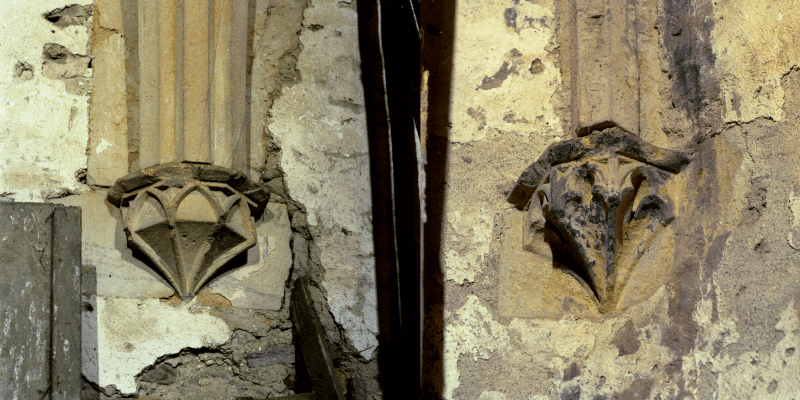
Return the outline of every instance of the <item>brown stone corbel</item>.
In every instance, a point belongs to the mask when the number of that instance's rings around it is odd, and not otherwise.
[[[601,312],[613,311],[622,290],[627,283],[631,267],[621,254],[632,254],[633,260],[638,259],[666,225],[670,224],[675,217],[674,203],[665,184],[690,161],[684,153],[659,148],[623,131],[615,126],[583,137],[552,144],[540,158],[525,170],[507,198],[520,209],[528,209],[527,225],[523,229],[523,246],[526,250],[550,260],[556,265],[573,275],[584,287],[597,304]]]
[[[681,152],[660,148],[641,139],[640,74],[636,2],[608,0],[560,0],[562,75],[570,93],[571,115],[567,134],[573,138],[552,145],[522,173],[508,197],[508,201],[529,213],[523,231],[524,249],[552,262],[553,267],[573,275],[584,288],[602,313],[614,310],[634,266],[653,243],[654,238],[677,216],[667,183],[689,163],[689,157]]]

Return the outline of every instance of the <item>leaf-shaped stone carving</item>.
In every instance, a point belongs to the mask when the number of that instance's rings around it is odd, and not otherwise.
[[[602,312],[612,311],[631,273],[631,268],[661,230],[674,219],[675,213],[665,183],[689,161],[683,154],[657,148],[621,131],[616,127],[583,138],[562,142],[550,147],[540,159],[525,171],[509,196],[510,202],[529,207],[523,247],[527,250],[553,260],[553,266],[575,277],[595,301]]]

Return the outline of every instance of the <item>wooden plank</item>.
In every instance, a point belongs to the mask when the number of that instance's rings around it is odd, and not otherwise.
[[[53,338],[51,378],[52,386],[52,400],[80,399],[81,386],[81,209],[77,207],[65,207],[57,205],[54,211],[52,247],[53,273],[52,333]]]
[[[53,204],[1,203],[0,208],[0,283],[0,353],[0,399],[42,399],[50,389],[51,307],[51,287],[52,281],[51,248]]]
[[[345,400],[333,364],[326,336],[314,307],[309,287],[310,281],[308,277],[301,277],[296,281],[291,298],[291,315],[297,334],[302,354],[308,369],[312,384],[312,392],[318,400]]]

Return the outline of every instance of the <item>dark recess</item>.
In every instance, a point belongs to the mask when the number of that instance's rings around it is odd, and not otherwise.
[[[385,399],[408,399],[418,397],[420,375],[420,248],[420,210],[416,143],[419,139],[419,107],[420,61],[419,0],[365,0],[356,2],[359,21],[359,35],[370,157],[379,329],[378,342],[379,381]]]

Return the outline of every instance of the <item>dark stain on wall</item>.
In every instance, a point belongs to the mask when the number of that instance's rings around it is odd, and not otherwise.
[[[674,106],[686,110],[696,127],[700,128],[702,134],[721,125],[721,107],[708,107],[719,102],[720,84],[712,75],[716,61],[711,42],[711,32],[714,28],[713,5],[710,0],[693,1],[689,0],[664,0],[664,18],[661,22],[663,41],[670,65],[669,76],[672,81],[672,102]]]
[[[573,386],[568,388],[563,392],[562,392],[560,396],[560,400],[580,400],[581,394],[581,390],[580,386]]]
[[[615,334],[611,342],[611,344],[618,348],[618,355],[619,357],[635,353],[639,350],[640,342],[638,339],[638,331],[632,321],[628,320]]]
[[[580,375],[581,373],[580,367],[578,366],[576,362],[571,363],[563,372],[563,376],[562,380],[566,382],[571,380]]]
[[[504,15],[505,21],[507,26],[513,29],[517,29],[516,21],[517,13],[515,9],[513,8],[509,8],[505,10]]]
[[[479,85],[479,89],[487,90],[496,88],[500,86],[510,74],[517,74],[516,66],[512,64],[509,69],[509,62],[504,61],[499,70],[491,77],[484,77],[480,86]]]
[[[644,378],[639,378],[632,383],[631,386],[623,391],[613,395],[612,398],[622,400],[648,399],[651,393],[654,383],[654,379]],[[679,399],[683,397],[675,397]]]

